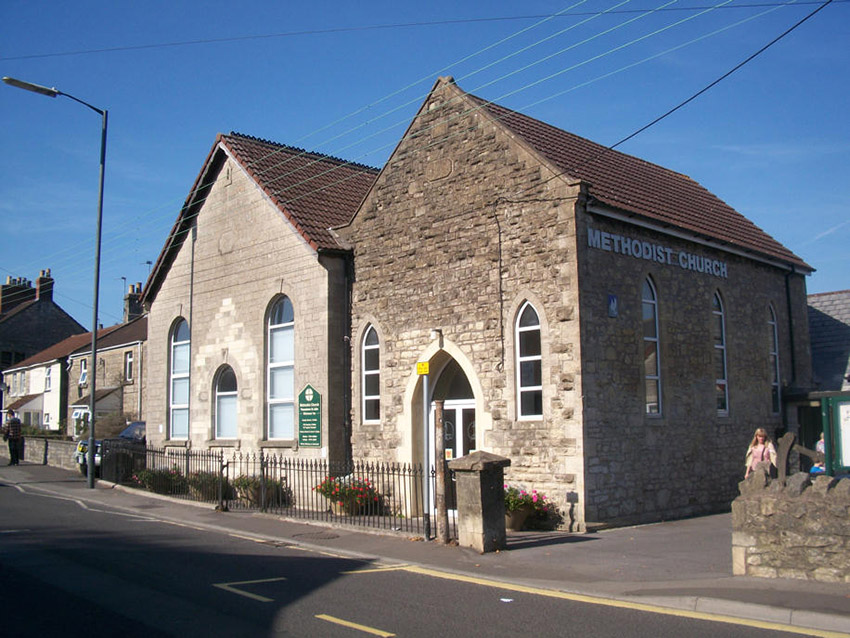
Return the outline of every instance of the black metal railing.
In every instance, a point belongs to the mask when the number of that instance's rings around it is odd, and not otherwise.
[[[228,455],[221,451],[160,449],[125,446],[110,446],[103,449],[102,474],[104,479],[179,498],[217,504],[221,510],[255,510],[289,517],[425,535],[427,530],[433,535],[433,520],[427,524],[424,515],[423,483],[424,473],[422,465],[355,461],[336,463],[321,459],[299,459],[260,452],[235,452]],[[455,516],[450,516],[449,535],[456,539]],[[432,467],[428,477],[431,495],[434,491],[435,475]],[[454,490],[454,483],[449,476],[446,489]]]

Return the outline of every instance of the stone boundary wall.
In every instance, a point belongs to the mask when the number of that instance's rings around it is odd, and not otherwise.
[[[22,460],[32,463],[39,463],[71,470],[77,470],[77,465],[74,461],[74,453],[78,444],[74,441],[68,441],[29,437],[25,437],[25,448]]]
[[[732,540],[733,574],[767,578],[787,578],[828,582],[850,583],[850,478],[816,477],[813,482],[805,472],[789,476],[784,487],[778,480],[771,480],[764,471],[757,471],[739,486],[741,494],[732,504]]]

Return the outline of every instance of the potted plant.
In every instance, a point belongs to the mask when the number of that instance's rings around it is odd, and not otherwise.
[[[346,514],[351,515],[365,513],[378,513],[380,509],[380,496],[369,480],[350,476],[342,477],[334,477],[326,476],[318,486],[314,487],[314,491],[326,497],[330,502],[331,509],[338,514]]]
[[[535,490],[529,492],[521,488],[504,484],[505,517],[506,529],[517,531],[523,529],[526,521],[531,514],[547,514],[549,507],[545,495]]]

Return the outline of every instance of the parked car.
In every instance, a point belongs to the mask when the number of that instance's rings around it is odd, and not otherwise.
[[[118,437],[111,439],[106,439],[106,441],[113,441],[141,447],[144,448],[146,441],[146,425],[144,421],[136,421],[130,423],[126,428],[119,433]],[[81,473],[86,477],[88,470],[87,466],[88,460],[88,439],[83,439],[78,442],[74,457]],[[103,444],[103,440],[95,440],[95,471],[98,472],[101,465]]]

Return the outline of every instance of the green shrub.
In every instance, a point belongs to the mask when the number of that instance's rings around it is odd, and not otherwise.
[[[133,483],[144,489],[157,493],[169,495],[182,495],[188,492],[188,482],[186,478],[175,466],[170,469],[155,470],[147,469],[136,471],[131,478]]]

